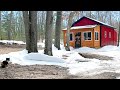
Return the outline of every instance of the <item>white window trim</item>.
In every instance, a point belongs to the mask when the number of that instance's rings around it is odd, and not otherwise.
[[[92,31],[87,31],[83,32],[83,40],[86,41],[92,41]],[[85,40],[84,37],[84,33],[88,33],[86,32],[91,32],[91,40]]]
[[[107,31],[104,31],[104,37],[107,38]],[[105,34],[106,34],[106,35],[105,36]]]
[[[111,38],[111,32],[109,32],[109,38]]]
[[[94,39],[95,41],[99,41],[99,32],[97,31],[94,32]],[[98,40],[95,40],[95,33],[96,32],[98,33]]]

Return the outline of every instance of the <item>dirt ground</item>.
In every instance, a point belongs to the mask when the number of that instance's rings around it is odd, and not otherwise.
[[[12,64],[10,63],[7,68],[0,68],[0,79],[67,79],[74,78],[77,76],[69,75],[68,76],[68,72],[67,68],[62,67],[53,65],[29,65],[23,66],[16,64]],[[12,52],[20,51],[26,48],[24,47],[26,46],[12,45],[14,46],[9,45],[5,46],[6,45],[0,45],[0,54],[6,54]],[[42,48],[37,48],[40,49]]]
[[[11,45],[13,46],[9,45],[0,45],[0,54],[7,54],[11,52],[21,51],[21,50],[25,49],[25,46],[23,45]]]
[[[106,72],[99,74],[97,74],[92,76],[84,75],[80,74],[76,76],[74,75],[69,75],[68,72],[67,68],[62,67],[53,65],[29,65],[23,66],[16,64],[8,64],[10,65],[6,68],[0,68],[0,79],[117,79],[115,78],[120,76],[120,73]]]
[[[105,72],[100,74],[97,74],[92,76],[84,75],[80,74],[76,76],[74,75],[70,75],[68,74],[68,70],[67,68],[54,65],[27,65],[23,66],[16,64],[12,64],[10,63],[7,68],[0,68],[0,79],[117,79],[115,78],[120,76],[120,73],[109,72]],[[10,52],[14,52],[23,50],[26,47],[24,46],[0,46],[0,54],[6,54]],[[91,56],[87,54],[86,56]],[[97,57],[98,59],[98,56]]]
[[[113,60],[113,57],[110,57],[102,55],[93,54],[85,53],[78,53],[85,58],[89,58],[93,59],[93,58],[101,60]]]
[[[68,75],[68,73],[67,68],[57,66],[49,65],[29,65],[23,66],[16,64],[8,64],[10,65],[6,68],[0,68],[0,79],[67,79],[74,78],[77,76]]]

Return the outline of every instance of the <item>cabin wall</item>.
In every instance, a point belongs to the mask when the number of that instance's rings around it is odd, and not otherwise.
[[[72,31],[69,32],[72,33],[73,39],[73,40],[69,42],[70,46],[75,47],[75,37],[73,29]],[[67,36],[66,35],[67,31],[65,30],[63,30],[63,37],[64,41],[63,39],[64,43],[64,48],[66,46]]]
[[[113,39],[114,41],[114,45],[117,46],[118,44],[118,32],[116,31],[114,31],[114,39]]]
[[[100,48],[100,26],[99,25],[95,27],[94,30],[94,47],[96,48]],[[95,40],[95,32],[98,32],[98,40]]]
[[[93,28],[89,28],[91,29],[81,29],[81,35],[82,37],[81,42],[81,46],[84,47],[94,47],[94,32]],[[92,39],[90,40],[84,40],[84,32],[88,32],[88,31],[92,32]]]
[[[65,40],[66,36],[66,31],[64,29],[63,34],[63,38],[64,46],[65,48],[66,38]]]
[[[81,32],[81,47],[94,47],[94,29],[92,28],[88,28],[90,29],[84,28],[86,29],[77,29],[73,30],[75,29],[69,31],[71,32],[69,33],[73,33],[73,39],[74,40],[70,41],[70,46],[74,47],[75,49],[75,35],[77,32]],[[84,40],[84,32],[87,32],[90,31],[92,32],[92,40],[86,41],[88,40]],[[63,36],[64,40],[64,47],[66,43],[66,32],[68,31],[64,30],[63,29],[63,34],[64,38]]]
[[[114,42],[115,44],[116,37],[114,29],[110,28],[106,26],[101,26],[101,46],[110,45],[115,45]],[[111,37],[109,37],[109,32],[111,32]],[[105,32],[107,32],[106,38],[105,36]]]

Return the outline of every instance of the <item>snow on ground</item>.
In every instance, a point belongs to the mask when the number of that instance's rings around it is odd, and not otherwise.
[[[119,52],[120,54],[120,47],[109,45],[107,46],[105,46],[99,49],[91,48],[87,47],[83,47],[78,49],[74,49],[74,51],[82,53],[89,53],[96,54],[103,55],[116,58],[119,59],[120,59]]]
[[[0,42],[7,44],[11,44],[15,43],[20,44],[26,44],[22,41],[18,41],[12,40],[0,40]]]
[[[16,52],[12,52],[8,54],[6,54],[0,55],[0,61],[5,60],[5,58],[10,57],[12,63],[16,63],[22,65],[32,65],[36,64],[47,65],[57,65],[70,68],[69,69],[69,73],[72,74],[76,74],[81,73],[85,74],[90,75],[101,73],[106,71],[120,73],[120,54],[119,56],[120,51],[120,47],[115,46],[111,46],[111,45],[103,47],[99,49],[90,48],[86,47],[84,47],[77,49],[73,49],[71,46],[71,51],[66,51],[63,45],[61,43],[61,50],[56,50],[58,49],[53,46],[55,45],[52,45],[53,52],[53,56],[49,56],[44,54],[44,50],[39,50],[38,53],[33,53],[27,54],[27,50],[20,51]],[[79,52],[86,53],[90,53],[104,55],[114,57],[114,60],[105,60],[91,59],[87,59],[83,57],[78,54]],[[42,43],[38,43],[38,45],[42,45],[40,46],[44,47],[44,44]]]

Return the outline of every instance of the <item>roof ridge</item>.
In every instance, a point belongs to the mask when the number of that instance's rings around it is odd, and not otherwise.
[[[112,28],[114,28],[114,26],[110,25],[98,20],[92,18],[87,16],[82,16],[82,17],[73,23],[71,27],[73,27],[75,23],[79,22],[83,17],[84,19],[84,17],[92,20],[100,24],[108,26]]]

